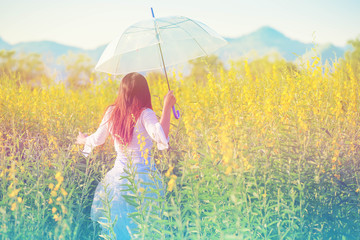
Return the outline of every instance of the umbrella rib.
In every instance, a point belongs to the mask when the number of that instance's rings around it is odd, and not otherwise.
[[[198,46],[203,52],[206,56],[208,56],[207,52],[204,50],[198,42],[196,38],[192,37],[190,33],[183,28],[181,27],[178,28],[181,29],[189,35],[187,36],[191,36],[189,37],[194,40]],[[173,25],[177,25],[184,22],[190,21],[197,25],[199,27],[206,33],[209,33],[198,24],[194,21],[191,20],[191,19],[185,17],[183,17],[187,19],[185,20],[184,21],[172,24]],[[169,22],[165,21],[163,21],[168,23],[170,24]],[[160,33],[159,34],[160,36]]]
[[[147,30],[151,31],[153,29],[149,27],[133,26],[137,24],[134,24],[134,25],[129,28],[133,28],[139,30],[137,31],[129,31],[125,30],[126,34],[129,33],[134,33],[144,31],[142,30]],[[160,20],[169,24],[170,25],[159,27],[159,29],[165,29],[170,27],[174,25],[177,25],[184,22],[189,21],[189,19],[184,20],[180,22],[174,23],[169,22],[164,20],[160,18]],[[157,20],[159,20],[158,18]]]
[[[137,30],[138,31],[125,31],[126,34],[130,33],[134,33],[141,32],[145,30],[151,31],[153,29],[149,28],[143,27],[132,26],[131,28],[133,28]]]
[[[158,42],[151,44],[151,45],[138,47],[139,48],[133,48],[126,51],[120,52],[116,55],[126,54],[132,52],[136,50],[140,50],[145,48],[152,47],[153,45],[157,45],[159,43]]]
[[[168,22],[170,21],[166,21],[162,19],[160,20],[167,23],[169,24],[169,25],[161,27],[159,27],[164,29],[169,27],[170,26],[178,25],[179,24],[189,21],[188,17],[186,20],[185,18],[185,20],[174,23]]]
[[[120,63],[120,58],[118,58],[117,60],[117,64],[116,62],[114,72],[117,72],[118,67]],[[115,51],[117,49],[118,49],[120,42],[119,40],[116,45]],[[122,37],[123,36],[120,36],[120,40]]]

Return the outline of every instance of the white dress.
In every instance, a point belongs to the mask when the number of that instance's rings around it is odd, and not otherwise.
[[[127,162],[131,159],[136,166],[138,172],[142,172],[149,173],[150,171],[160,176],[150,155],[150,151],[153,145],[152,140],[156,142],[159,150],[163,150],[168,148],[168,138],[166,138],[163,130],[153,110],[146,108],[141,114],[134,128],[134,133],[131,141],[124,151],[113,135],[115,148],[117,155],[114,166],[105,176],[101,181],[96,188],[91,210],[91,220],[106,223],[108,222],[104,217],[103,204],[101,199],[105,199],[104,186],[107,186],[108,199],[113,198],[110,205],[112,223],[117,215],[117,221],[114,227],[114,231],[116,235],[116,239],[130,239],[130,235],[127,229],[137,227],[127,214],[135,211],[135,207],[127,203],[122,195],[130,193],[127,191],[120,191],[128,188],[120,185],[129,183],[126,179],[120,180],[120,176],[125,176],[124,169],[127,165]],[[86,157],[91,152],[93,148],[104,143],[109,134],[109,130],[108,121],[112,107],[110,107],[105,114],[99,127],[96,132],[86,138],[86,143],[83,152]],[[136,181],[140,187],[147,189],[148,185],[140,183],[154,183],[148,174],[136,174]],[[158,198],[158,196],[154,193],[147,193],[146,197]],[[102,226],[102,233],[109,234],[108,230]],[[142,155],[148,151],[148,155],[147,162]],[[163,189],[161,181],[157,181],[156,185]],[[162,196],[164,191],[160,191]]]

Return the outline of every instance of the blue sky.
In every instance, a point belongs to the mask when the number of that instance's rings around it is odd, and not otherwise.
[[[174,15],[182,15],[203,22],[223,36],[230,37],[238,37],[251,32],[265,25],[275,28],[289,37],[304,42],[333,43],[339,46],[344,46],[348,40],[360,37],[360,0],[303,0],[299,1],[283,0],[254,0],[250,1],[234,0],[183,0],[179,1],[165,0],[48,0],[0,0],[0,37],[11,44],[26,41],[50,40],[87,49],[91,49],[107,43],[120,34],[130,25],[141,20],[151,17],[150,7],[154,8],[156,17],[162,17]]]

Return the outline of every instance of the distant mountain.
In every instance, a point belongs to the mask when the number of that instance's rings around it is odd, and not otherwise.
[[[91,50],[87,50],[86,53],[96,62],[98,61],[106,47],[106,45],[101,45],[103,46],[100,46],[95,49]]]
[[[263,56],[270,53],[277,52],[285,59],[289,61],[294,61],[300,56],[309,56],[309,52],[315,47],[316,51],[321,55],[323,60],[330,60],[336,58],[343,57],[346,50],[348,50],[350,46],[344,47],[339,47],[329,44],[319,46],[315,46],[311,43],[305,43],[295,40],[289,38],[280,32],[270,27],[265,26],[252,33],[236,38],[226,38],[229,44],[223,48],[219,49],[217,53],[222,60],[233,59],[237,59],[243,56],[247,56],[252,52],[256,52],[258,56]]]
[[[222,61],[226,62],[230,59],[235,60],[245,56],[249,57],[252,53],[256,52],[257,56],[263,56],[267,54],[276,52],[289,61],[294,61],[300,56],[307,57],[312,56],[315,52],[310,50],[314,48],[314,44],[310,43],[304,43],[290,38],[278,31],[270,27],[265,26],[249,34],[236,38],[226,38],[229,44],[218,50],[216,53]],[[26,53],[33,52],[38,53],[43,55],[46,62],[48,61],[53,62],[49,65],[54,65],[57,58],[69,52],[78,53],[87,53],[94,61],[96,63],[100,57],[106,46],[104,45],[92,50],[86,50],[81,48],[65,45],[50,41],[26,42],[11,45],[0,38],[0,49],[13,50]],[[327,44],[323,45],[315,46],[316,53],[322,56],[323,61],[328,60],[330,61],[335,58],[343,57],[346,50],[350,49],[350,46],[342,47],[338,47],[331,44]]]
[[[10,44],[6,42],[0,37],[0,51],[2,49],[6,49],[7,50],[11,48],[11,45]]]
[[[80,48],[79,48],[61,44],[55,42],[49,41],[39,41],[35,42],[26,42],[20,43],[13,45],[12,50],[14,50],[18,52],[24,52],[28,53],[33,52],[38,53],[45,56],[51,56],[55,58],[55,59],[62,55],[66,54],[70,51],[74,53],[78,53],[86,51]]]
[[[62,44],[56,42],[50,41],[44,41],[24,42],[12,45],[6,42],[0,38],[0,49],[11,50],[15,50],[16,52],[33,53],[37,53],[43,56],[45,60],[57,60],[60,56],[68,54],[69,52],[78,53],[85,53],[89,55],[95,62],[99,59],[102,53],[106,46],[104,45],[92,50],[87,50],[80,48]]]

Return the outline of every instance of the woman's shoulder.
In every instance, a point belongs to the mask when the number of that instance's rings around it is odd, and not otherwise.
[[[151,119],[155,117],[156,119],[156,115],[154,111],[150,108],[145,108],[141,113],[140,117],[142,120],[146,120]]]
[[[156,113],[150,108],[144,108],[142,112],[143,113]]]
[[[115,105],[111,104],[113,105],[109,105],[106,110],[108,111],[112,111],[115,107]]]
[[[110,105],[106,108],[105,113],[105,114],[109,114],[115,109],[115,105]]]
[[[108,106],[105,110],[103,118],[104,119],[108,120],[110,118],[111,114],[115,107],[114,105],[109,105],[111,106]]]

